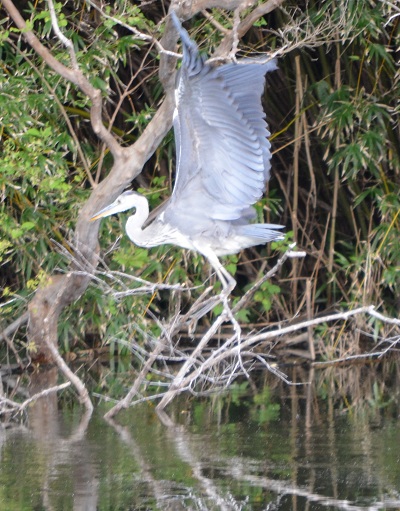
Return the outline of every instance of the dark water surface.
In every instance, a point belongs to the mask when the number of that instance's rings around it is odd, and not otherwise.
[[[303,372],[289,375],[296,381],[311,381],[310,385],[288,386],[270,376],[256,388],[244,383],[224,397],[190,401],[182,399],[172,404],[165,416],[157,416],[152,405],[144,404],[123,412],[116,423],[106,423],[102,417],[108,406],[100,403],[90,421],[73,401],[57,402],[56,396],[38,401],[30,410],[22,425],[0,429],[0,510],[76,510],[80,511],[105,510],[279,510],[400,509],[400,378],[396,370],[379,381],[371,368],[349,368],[316,375]]]

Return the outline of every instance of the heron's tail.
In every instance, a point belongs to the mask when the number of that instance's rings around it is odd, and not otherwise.
[[[255,242],[254,244],[269,242],[274,241],[283,240],[285,236],[279,231],[285,227],[277,224],[250,224],[246,225],[238,226],[236,231],[238,235],[253,239]]]

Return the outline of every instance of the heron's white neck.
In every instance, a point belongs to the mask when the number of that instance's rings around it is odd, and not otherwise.
[[[145,247],[149,245],[149,239],[148,235],[145,230],[142,229],[142,227],[149,215],[149,207],[147,199],[140,195],[135,196],[135,205],[136,211],[133,215],[129,217],[126,223],[125,229],[128,236],[132,242],[139,246]]]

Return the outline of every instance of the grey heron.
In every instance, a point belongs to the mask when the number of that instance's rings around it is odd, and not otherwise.
[[[182,41],[183,59],[177,76],[175,92],[176,104],[173,119],[176,149],[176,175],[174,188],[170,198],[161,211],[149,225],[144,227],[149,215],[149,206],[146,197],[133,191],[125,191],[111,204],[93,216],[92,220],[135,208],[135,213],[126,221],[126,232],[133,243],[141,247],[152,247],[164,244],[171,244],[199,252],[210,262],[222,283],[224,297],[228,296],[237,283],[220,262],[218,257],[236,253],[243,249],[275,240],[281,240],[284,236],[278,231],[284,226],[264,223],[254,223],[256,212],[253,206],[263,195],[265,184],[270,175],[270,161],[271,157],[269,135],[261,100],[265,82],[265,73],[276,69],[276,62],[272,60],[265,63],[257,59],[243,59],[237,63],[231,63],[215,66],[206,63],[206,58],[200,55],[197,46],[183,27],[175,13],[171,11],[171,17]]]

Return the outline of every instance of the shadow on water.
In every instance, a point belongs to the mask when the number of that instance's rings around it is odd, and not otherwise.
[[[179,400],[173,403],[166,414],[157,415],[153,407],[146,404],[127,410],[118,417],[118,422],[105,422],[102,417],[107,406],[100,403],[90,421],[72,401],[59,402],[55,393],[31,405],[24,425],[0,429],[0,509],[8,510],[181,510],[279,510],[400,509],[400,374],[398,362],[388,362],[367,366],[337,367],[314,372],[295,367],[289,375],[291,380],[304,385],[290,386],[265,373],[261,382],[236,384],[228,395],[201,400]],[[43,387],[56,384],[57,371],[32,375],[31,394]]]

